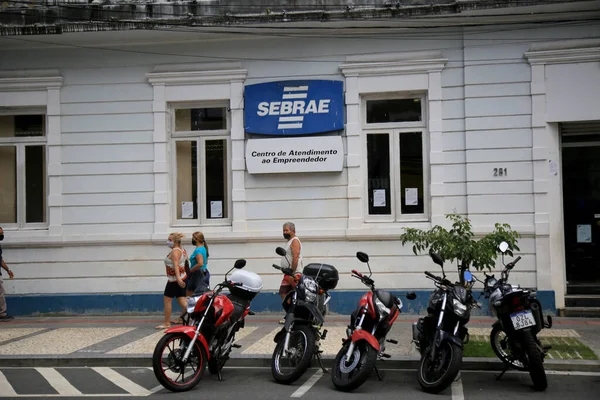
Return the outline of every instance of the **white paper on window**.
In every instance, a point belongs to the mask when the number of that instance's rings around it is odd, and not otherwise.
[[[182,219],[189,219],[193,218],[193,202],[184,202],[186,201],[182,202]]]
[[[373,190],[373,207],[386,207],[386,193],[385,189],[377,189]]]
[[[418,205],[418,188],[405,188],[405,205],[409,206],[414,205]]]
[[[577,225],[577,242],[580,243],[591,243],[592,241],[592,234],[591,225],[589,224],[585,224],[583,225]]]
[[[211,218],[222,218],[223,216],[223,212],[222,201],[210,201]]]

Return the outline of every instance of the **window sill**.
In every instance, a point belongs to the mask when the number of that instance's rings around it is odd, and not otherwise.
[[[424,220],[399,221],[383,222],[379,221],[375,222],[365,222],[360,227],[346,230],[346,236],[348,240],[398,240],[400,235],[405,234],[405,228],[413,228],[427,230],[433,226],[430,221],[423,219]]]
[[[388,226],[391,224],[398,224],[403,225],[417,223],[429,223],[430,219],[423,216],[412,218],[407,218],[399,220],[387,219],[383,219],[369,217],[365,220],[364,225],[369,224],[367,225],[376,224],[383,224],[384,226]]]
[[[188,222],[179,221],[171,223],[170,228],[187,228],[191,227],[198,228],[216,228],[223,227],[232,228],[232,223],[228,220],[222,221],[208,222],[202,223],[197,220],[191,220]]]

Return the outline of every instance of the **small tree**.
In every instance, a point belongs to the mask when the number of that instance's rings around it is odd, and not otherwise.
[[[405,232],[400,237],[403,245],[408,242],[413,243],[413,251],[416,256],[425,250],[437,253],[445,260],[452,261],[456,260],[459,265],[459,275],[462,282],[462,271],[472,266],[479,270],[487,269],[492,270],[495,266],[495,261],[499,252],[498,247],[503,240],[509,244],[509,249],[514,250],[520,250],[517,244],[517,240],[520,236],[517,232],[511,229],[510,225],[496,223],[494,231],[477,240],[473,239],[472,227],[469,219],[455,214],[445,216],[453,221],[452,227],[449,231],[438,225],[427,231],[413,228],[404,228]],[[510,250],[506,253],[513,256]]]

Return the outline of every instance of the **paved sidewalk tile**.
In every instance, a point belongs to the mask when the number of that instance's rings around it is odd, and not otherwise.
[[[69,354],[84,348],[111,338],[129,332],[136,328],[130,328],[112,327],[110,328],[61,328],[42,333],[34,337],[21,340],[0,346],[0,355],[50,355]]]
[[[580,337],[579,333],[572,329],[544,329],[538,333],[538,337],[542,338],[545,337]],[[469,327],[469,334],[473,336],[489,336],[491,332],[492,328],[481,328],[477,327],[475,328]]]
[[[165,335],[165,331],[160,331],[143,338],[109,351],[105,354],[152,354],[158,341]],[[257,329],[257,327],[245,327],[236,334],[236,341],[239,341]]]
[[[47,328],[8,328],[0,330],[0,343],[10,340],[16,339],[25,336],[38,332],[45,330]]]

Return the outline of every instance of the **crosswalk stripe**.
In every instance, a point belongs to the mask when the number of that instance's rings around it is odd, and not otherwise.
[[[112,369],[108,367],[93,367],[92,369],[113,383],[118,386],[132,395],[142,396],[146,396],[151,394],[151,392],[143,387],[125,377]]]
[[[16,396],[17,394],[6,378],[4,374],[0,371],[0,393],[4,396]]]
[[[48,382],[59,394],[64,395],[81,395],[82,393],[76,388],[62,375],[58,371],[53,368],[35,368]]]

